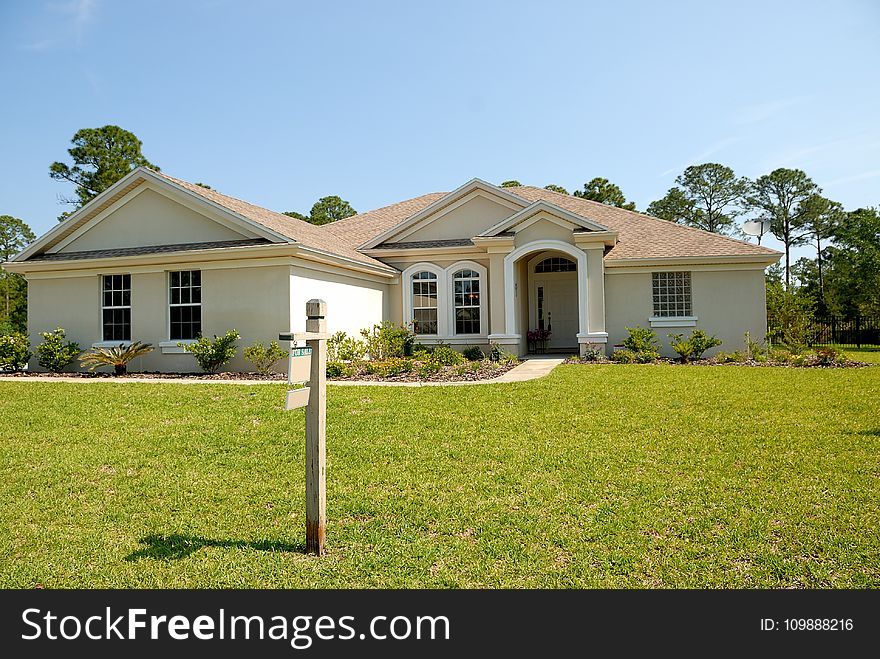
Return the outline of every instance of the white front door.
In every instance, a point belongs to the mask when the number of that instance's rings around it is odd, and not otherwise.
[[[576,272],[558,272],[560,273],[533,274],[530,317],[534,320],[530,329],[549,329],[551,333],[548,343],[548,349],[560,349],[577,348],[577,336],[579,324],[578,303],[578,281]]]

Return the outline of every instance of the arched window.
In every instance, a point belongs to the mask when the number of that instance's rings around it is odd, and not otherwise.
[[[534,273],[572,272],[577,270],[577,266],[575,262],[563,257],[549,257],[536,264]]]
[[[453,273],[453,287],[455,334],[480,334],[481,326],[480,312],[481,308],[480,274],[472,269],[466,268]]]
[[[428,271],[421,271],[413,274],[411,278],[411,284],[413,324],[413,332],[418,335],[434,335],[438,333],[438,288],[437,275]]]

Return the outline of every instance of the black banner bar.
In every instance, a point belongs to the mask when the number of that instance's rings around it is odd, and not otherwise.
[[[679,656],[711,656],[720,650],[774,652],[808,649],[812,652],[850,653],[879,647],[880,595],[875,591],[284,591],[101,591],[28,590],[0,592],[1,640],[5,656],[55,656],[71,650],[86,652],[92,657],[134,657],[162,652],[162,657],[193,656],[192,652],[253,652],[262,657],[343,656],[364,652],[393,656],[443,656],[506,652],[518,657],[529,653],[570,652],[604,655],[610,647],[622,653],[670,651]]]

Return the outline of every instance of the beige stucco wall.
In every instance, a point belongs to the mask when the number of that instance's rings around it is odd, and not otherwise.
[[[519,247],[538,240],[556,240],[567,243],[574,244],[571,228],[564,227],[554,222],[544,219],[540,219],[522,229],[517,231],[514,240],[514,246]]]
[[[304,264],[290,268],[290,330],[305,331],[305,307],[307,300],[315,298],[323,299],[327,304],[327,326],[330,333],[342,331],[357,338],[361,329],[371,327],[390,316],[389,287],[387,280],[373,281],[350,276],[323,266],[318,270]]]
[[[691,270],[693,306],[693,313],[698,319],[696,327],[723,340],[722,346],[709,352],[740,350],[743,346],[743,334],[748,331],[759,340],[764,339],[766,324],[764,270]],[[652,314],[651,273],[610,274],[606,268],[605,289],[606,326],[609,353],[613,345],[622,343],[628,334],[625,328],[635,326],[650,327],[648,319]],[[664,355],[675,356],[669,346],[668,334],[689,334],[694,327],[654,328]]]
[[[274,265],[259,267],[202,268],[202,333],[209,337],[235,328],[240,334],[238,356],[226,367],[230,370],[250,370],[242,355],[243,348],[257,341],[267,342],[277,338],[278,332],[287,330],[290,321],[289,266]],[[100,274],[29,280],[29,331],[34,347],[40,342],[39,332],[61,326],[66,329],[68,338],[86,349],[102,339],[101,326]],[[133,272],[131,276],[132,296],[132,338],[155,345],[153,352],[135,361],[129,368],[133,371],[197,372],[199,368],[190,354],[164,354],[158,344],[169,339],[168,317],[167,270],[148,272]],[[188,264],[184,269],[200,269]],[[38,369],[35,358],[30,366]],[[170,265],[168,271],[182,268]]]
[[[464,203],[439,217],[432,216],[422,221],[416,230],[408,235],[398,236],[388,242],[411,242],[416,241],[471,238],[504,219],[514,214],[519,209],[513,209],[489,199],[479,194],[472,193]]]
[[[254,234],[233,230],[182,205],[149,188],[140,188],[139,193],[68,245],[58,251],[63,253],[113,248],[122,248],[155,245],[180,244],[194,242],[234,240],[253,237]]]

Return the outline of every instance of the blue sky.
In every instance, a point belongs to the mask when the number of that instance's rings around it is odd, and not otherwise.
[[[66,159],[70,139],[78,128],[117,123],[142,139],[146,156],[166,172],[276,210],[308,210],[317,197],[338,193],[362,211],[428,192],[452,189],[474,176],[498,183],[511,177],[535,186],[556,183],[573,190],[594,176],[611,178],[640,209],[664,194],[684,167],[700,162],[719,161],[752,178],[782,166],[803,168],[826,192],[849,208],[880,204],[880,2],[549,2],[294,2],[50,0],[0,4],[0,89],[0,213],[21,217],[40,233],[56,224],[59,194],[72,195],[71,187],[48,178],[49,163]]]

